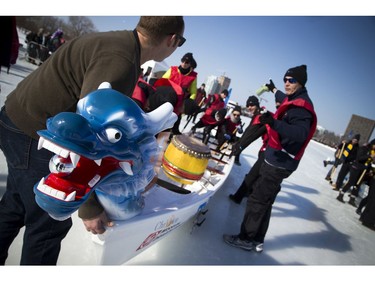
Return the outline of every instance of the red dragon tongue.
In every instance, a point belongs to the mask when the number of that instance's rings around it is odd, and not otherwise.
[[[92,160],[90,160],[82,156],[79,161],[74,168],[71,162],[68,158],[60,157],[56,155],[51,159],[50,166],[51,173],[45,178],[44,184],[50,187],[55,190],[63,192],[66,194],[70,194],[75,191],[76,200],[82,197],[100,180],[99,170],[101,168]]]
[[[50,167],[51,173],[44,179],[44,185],[49,187],[49,189],[56,193],[67,195],[75,193],[75,200],[79,199],[86,195],[96,184],[101,179],[114,170],[119,168],[119,161],[113,158],[106,158],[100,161],[100,167],[98,161],[91,160],[81,156],[79,161],[74,168],[71,162],[68,158],[66,158],[55,156],[51,160]]]

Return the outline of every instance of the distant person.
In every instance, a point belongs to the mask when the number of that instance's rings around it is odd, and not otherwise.
[[[270,221],[271,216],[272,206],[280,190],[282,181],[287,178],[297,169],[306,147],[311,139],[316,130],[317,120],[313,105],[308,95],[305,85],[307,78],[306,65],[301,65],[287,70],[284,76],[284,80],[285,94],[276,88],[272,80],[265,86],[276,95],[276,99],[282,103],[273,116],[269,111],[261,115],[260,122],[266,125],[269,137],[264,156],[264,160],[261,165],[258,180],[254,183],[252,191],[248,198],[246,210],[241,225],[239,234],[233,235],[223,235],[224,242],[232,246],[247,250],[263,251],[263,245]]]
[[[228,111],[224,108],[220,108],[222,109],[216,110],[216,109],[205,113],[202,117],[193,127],[189,134],[190,136],[194,134],[195,134],[196,129],[203,128],[203,132],[202,141],[203,143],[207,144],[211,135],[211,131],[215,128],[219,127],[220,125],[224,123],[225,117]]]
[[[216,149],[217,152],[220,152],[223,147],[224,143],[235,143],[239,138],[236,133],[242,134],[243,132],[241,116],[241,108],[240,106],[236,106],[229,115],[229,116],[225,118],[223,122],[218,126],[216,136],[215,136],[218,142]],[[235,160],[238,165],[239,161],[239,157],[237,158],[236,156]]]
[[[362,180],[361,184],[365,184],[368,186],[370,186],[372,178],[375,176],[375,165],[373,166],[372,164],[372,166],[369,170],[364,176],[363,180]],[[356,209],[356,213],[359,215],[361,215],[363,210],[367,205],[369,197],[369,191],[366,196],[360,200],[358,207]]]
[[[197,107],[193,115],[192,116],[192,123],[194,123],[195,125],[196,119],[199,113],[203,112],[202,107],[206,98],[207,94],[205,90],[205,86],[206,86],[203,82],[200,87],[200,88],[197,89],[197,94],[195,100]]]
[[[356,158],[352,163],[350,167],[349,178],[343,187],[339,190],[339,194],[336,199],[341,202],[345,203],[343,198],[345,193],[349,191],[350,188],[352,188],[350,195],[349,204],[357,208],[355,200],[358,196],[361,182],[364,175],[371,170],[371,165],[375,163],[375,139],[369,143],[359,147]]]
[[[16,26],[16,17],[12,16],[0,16],[0,23],[2,31],[2,38],[0,42],[0,73],[2,66],[6,67],[9,74],[10,66],[16,64],[17,59],[19,54],[19,41],[18,34]],[[1,87],[0,90],[1,93]]]
[[[370,181],[369,185],[369,189],[367,203],[365,208],[360,217],[360,221],[362,222],[362,225],[370,229],[375,231],[375,176],[373,176]]]
[[[45,29],[41,28],[37,31],[39,32],[32,32],[34,31],[29,32],[26,36],[26,43],[30,43],[33,42],[37,44],[41,44],[43,43],[44,35],[44,30]]]
[[[206,127],[206,131],[205,129],[204,134],[203,142],[208,142],[209,136],[211,135],[207,134],[208,128],[212,128],[209,131],[213,128],[218,125],[216,120],[215,122],[215,113],[225,108],[225,103],[224,101],[228,95],[228,90],[225,89],[219,94],[216,93],[211,95],[206,99],[205,106],[206,109],[204,114],[200,119],[200,121],[192,127],[190,133],[188,134],[192,135],[195,134],[196,129],[199,128]],[[208,125],[215,125],[212,127],[213,126],[207,127],[207,125]],[[223,119],[226,116],[224,115],[225,116],[221,118]],[[226,115],[226,111],[225,109],[225,113]]]
[[[141,17],[135,29],[88,34],[74,39],[66,43],[44,63],[18,84],[15,90],[8,95],[0,114],[0,146],[6,158],[8,166],[7,188],[0,202],[0,264],[4,264],[8,254],[9,247],[21,228],[25,227],[21,260],[21,265],[54,265],[57,261],[62,241],[72,226],[71,218],[63,221],[54,220],[36,204],[33,186],[49,173],[49,162],[54,154],[45,149],[38,150],[38,136],[37,131],[46,129],[46,119],[62,112],[75,112],[79,100],[98,88],[102,82],[109,82],[114,90],[130,97],[141,74],[140,69],[142,64],[149,60],[162,61],[173,53],[185,40],[183,36],[185,27],[183,17],[179,16],[149,16]],[[82,219],[86,229],[94,234],[105,233],[105,227],[113,225],[98,202],[94,192],[79,210],[78,215]]]
[[[334,160],[326,159],[328,160],[323,160],[323,163],[324,167],[329,166],[327,165],[332,165],[325,178],[328,181],[332,182],[332,178],[339,165],[341,165],[344,157],[343,158],[343,153],[345,146],[345,141],[342,141],[336,148],[336,150],[334,154]]]
[[[205,114],[210,114],[211,111],[215,110],[219,110],[226,107],[225,100],[229,94],[228,90],[227,89],[223,89],[220,94],[216,93],[214,94],[208,95],[204,103],[204,110]]]
[[[251,118],[250,124],[249,124],[244,133],[238,142],[234,146],[231,155],[239,158],[240,153],[245,149],[252,143],[260,137],[262,137],[263,143],[258,153],[258,158],[257,160],[246,175],[242,182],[240,186],[234,194],[229,194],[229,199],[238,204],[242,203],[243,198],[247,197],[252,192],[253,186],[259,176],[260,168],[264,160],[264,152],[266,148],[268,139],[267,131],[267,127],[260,122],[261,110],[258,98],[255,96],[250,96],[247,100],[246,105],[249,110]]]
[[[192,53],[186,53],[181,59],[181,64],[178,66],[174,66],[170,67],[162,77],[164,79],[168,79],[173,85],[178,94],[179,95],[183,95],[184,100],[188,99],[195,100],[196,95],[197,91],[197,72],[194,71],[197,66],[197,63],[194,58]],[[181,134],[179,128],[181,120],[182,113],[177,113],[178,119],[172,129],[172,134],[177,135]],[[154,85],[157,89],[158,86],[166,86],[166,81],[160,80],[156,81]],[[175,85],[179,86],[181,89],[176,89]]]
[[[51,53],[53,53],[57,51],[65,42],[65,40],[63,36],[64,34],[62,30],[61,29],[57,29],[52,35],[49,41],[48,48]]]
[[[344,145],[344,147],[342,157],[342,163],[341,168],[338,174],[335,185],[334,183],[333,186],[333,190],[339,191],[342,187],[345,178],[349,172],[353,161],[356,159],[359,145],[358,143],[360,139],[360,134],[356,134],[350,142],[342,144]],[[341,148],[340,145],[339,148]]]

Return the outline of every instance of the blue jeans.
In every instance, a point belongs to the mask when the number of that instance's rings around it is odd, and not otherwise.
[[[7,116],[3,106],[0,113],[0,147],[6,158],[8,169],[7,183],[6,190],[0,202],[0,265],[4,265],[8,254],[8,250],[13,241],[18,234],[21,228],[25,226],[22,252],[20,265],[56,265],[61,246],[61,242],[73,224],[70,218],[64,221],[57,221],[53,219],[43,210],[37,205],[33,189],[34,185],[44,177],[50,173],[48,166],[49,161],[53,154],[45,149],[37,150],[38,141],[37,141],[26,135],[15,126]]]

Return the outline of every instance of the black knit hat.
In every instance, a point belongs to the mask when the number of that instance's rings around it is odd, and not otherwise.
[[[259,100],[256,96],[252,95],[254,96],[249,96],[249,98],[248,98],[246,103],[246,107],[253,106],[257,106],[257,107],[261,106],[259,104]]]
[[[190,63],[191,67],[195,68],[193,69],[197,68],[197,64],[194,58],[193,59],[193,54],[191,53],[187,53],[181,58],[181,62],[188,61]]]
[[[305,65],[301,65],[293,68],[288,69],[284,76],[284,79],[287,75],[288,76],[295,78],[298,82],[300,84],[304,87],[307,81],[307,74],[306,69],[307,71],[307,66]]]
[[[227,89],[225,89],[220,93],[224,93],[227,97],[229,93]]]
[[[240,113],[241,115],[242,111],[241,113],[241,107],[237,105],[236,105],[233,110],[232,112],[236,111]]]
[[[357,139],[359,142],[360,138],[360,134],[356,134],[353,138],[353,139]]]
[[[223,108],[219,110],[218,109],[217,114],[222,118],[220,119],[224,119],[227,113],[227,110],[224,108]]]

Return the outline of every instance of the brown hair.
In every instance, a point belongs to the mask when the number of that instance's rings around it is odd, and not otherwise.
[[[181,33],[184,29],[184,21],[182,16],[141,16],[136,28],[138,32],[149,38],[156,46],[162,37],[172,34],[177,33],[181,35]]]

